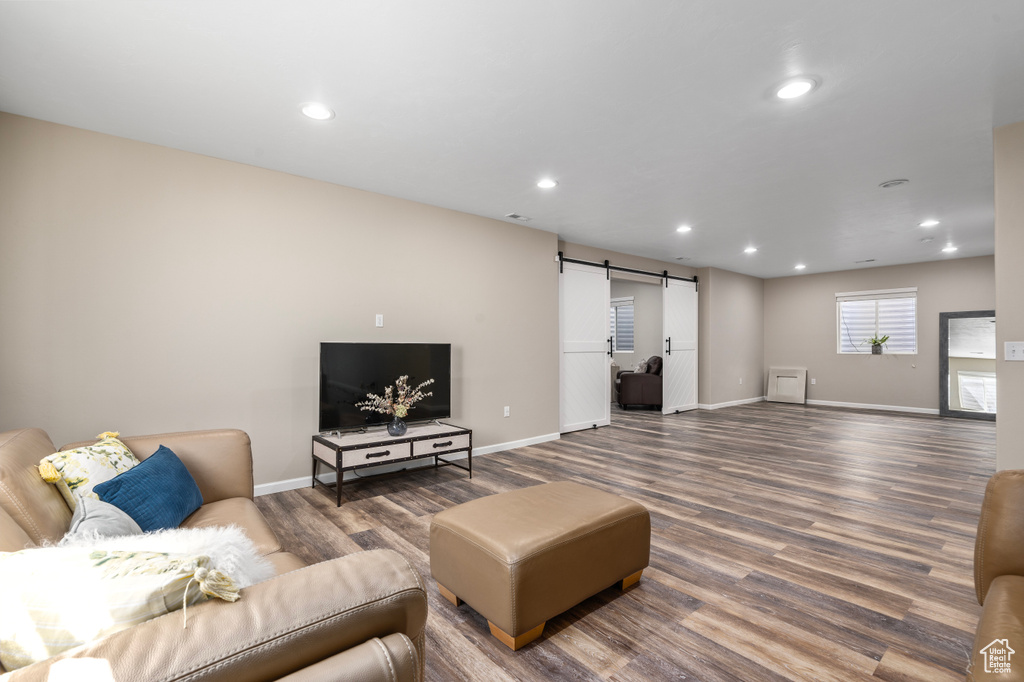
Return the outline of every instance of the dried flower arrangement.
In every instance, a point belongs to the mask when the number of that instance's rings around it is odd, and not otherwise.
[[[429,379],[410,390],[408,386],[408,375],[403,375],[396,380],[394,390],[390,385],[386,388],[383,396],[367,393],[367,400],[354,403],[362,411],[373,411],[383,414],[393,415],[404,419],[413,405],[428,396],[432,396],[432,392],[423,392],[423,388],[433,383],[434,379]]]

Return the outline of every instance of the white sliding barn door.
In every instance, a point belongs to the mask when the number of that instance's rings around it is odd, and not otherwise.
[[[559,282],[560,370],[560,430],[562,433],[610,424],[609,333],[610,283],[606,269],[563,262]]]
[[[663,287],[663,330],[664,336],[663,375],[663,394],[662,413],[667,414],[698,408],[697,379],[697,356],[698,300],[695,282],[667,280],[667,287]]]

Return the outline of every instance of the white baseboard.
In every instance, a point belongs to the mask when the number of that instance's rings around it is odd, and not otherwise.
[[[707,410],[714,410],[729,407],[766,401],[764,395],[752,398],[744,399],[714,404],[699,404],[697,408]]]
[[[869,404],[816,400],[807,399],[806,404],[810,405],[840,407],[856,409],[863,409],[887,411],[900,412],[935,415],[939,414],[939,409],[873,404]]]
[[[560,439],[560,434],[554,433],[509,442],[496,444],[473,449],[473,456],[475,457]],[[312,476],[307,476],[257,485],[253,488],[255,496],[259,496],[312,486]],[[390,466],[386,464],[374,469],[374,473],[386,473],[390,471],[396,471],[406,468],[420,468],[414,460],[413,462],[404,462]],[[336,473],[328,472],[318,475],[319,480],[333,484],[336,480]],[[453,460],[466,459],[466,454],[458,453],[449,457]],[[357,478],[354,472],[347,472],[351,475],[345,477],[345,481]],[[433,467],[432,462],[428,463],[424,462],[421,468]]]
[[[560,434],[556,432],[524,439],[497,444],[473,449],[473,455],[477,456],[491,454],[497,452],[529,446],[560,439]]]

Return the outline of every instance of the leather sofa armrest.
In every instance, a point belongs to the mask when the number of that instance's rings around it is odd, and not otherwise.
[[[982,506],[975,546],[974,571],[976,592],[979,603],[983,604],[992,580],[1002,575],[1013,575],[1024,576],[1024,552],[1020,551],[1024,543],[1024,470],[1007,470],[996,473],[988,482]]]
[[[427,596],[419,575],[402,556],[390,550],[376,550],[349,555],[287,573],[242,590],[242,598],[233,604],[214,599],[187,609],[187,627],[183,629],[183,613],[179,610],[13,672],[10,681],[47,680],[52,667],[59,664],[65,673],[75,675],[75,667],[97,663],[81,659],[104,659],[114,680],[195,680],[235,682],[239,680],[275,680],[378,637],[402,632],[412,641],[417,659],[417,677],[422,680],[424,631],[427,613]]]
[[[418,658],[412,641],[402,633],[395,633],[383,638],[374,638],[370,640],[283,678],[283,682],[334,682],[339,679],[356,680],[363,682],[412,682],[423,678],[419,673]]]
[[[163,444],[179,457],[195,480],[206,503],[237,497],[254,498],[254,488],[252,456],[250,438],[244,431],[233,429],[220,429],[125,437],[119,439],[141,460],[148,458]],[[64,445],[61,450],[93,444],[95,441]]]

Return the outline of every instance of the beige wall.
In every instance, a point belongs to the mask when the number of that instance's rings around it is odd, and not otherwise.
[[[882,405],[924,410],[938,410],[938,316],[940,312],[992,309],[996,307],[993,257],[972,258],[780,278],[766,280],[764,290],[765,314],[764,372],[773,367],[806,367],[808,371],[808,399],[865,405]],[[836,292],[918,287],[918,355],[838,355],[836,348]],[[997,329],[1003,323],[997,311]],[[818,381],[810,386],[811,377]]]
[[[1020,299],[1020,292],[1024,290],[1024,267],[1021,262],[1024,251],[1024,121],[998,128],[994,132],[995,196],[995,241],[997,364],[997,408],[1000,415],[1015,415],[1014,419],[997,418],[997,469],[1024,468],[1024,420],[1015,416],[1024,413],[1024,362],[1005,362],[1004,357],[1004,341],[1024,341],[1024,307]]]
[[[700,285],[699,306],[699,401],[701,405],[710,407],[763,397],[764,351],[764,279],[713,268],[705,268],[698,271]]]
[[[634,353],[613,353],[613,358],[622,369],[631,369],[642,360],[654,355],[661,355],[663,346],[661,336],[663,324],[662,317],[662,288],[658,283],[633,281],[617,279],[613,276],[611,283],[611,298],[632,296],[634,300]]]
[[[317,427],[318,345],[320,341],[424,341],[453,343],[453,421],[474,428],[474,446],[481,447],[552,434],[558,431],[557,239],[550,233],[211,158],[0,113],[0,430],[33,425],[45,428],[59,445],[113,429],[129,434],[225,427],[243,428],[252,436],[257,484],[309,476],[310,437]],[[373,327],[376,313],[384,314],[385,327]]]

